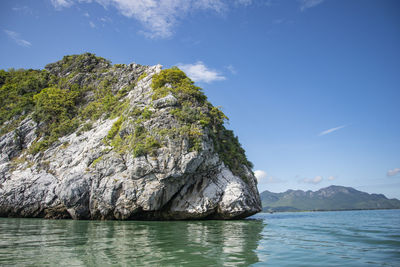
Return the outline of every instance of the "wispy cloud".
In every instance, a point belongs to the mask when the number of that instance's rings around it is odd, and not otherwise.
[[[10,38],[15,41],[18,45],[25,47],[30,47],[31,45],[32,44],[28,41],[21,38],[20,39],[20,34],[16,32],[8,30],[4,30],[4,31],[9,37]]]
[[[264,179],[267,178],[267,173],[265,171],[261,170],[256,170],[255,169],[254,174],[258,181],[259,182]]]
[[[27,6],[15,6],[17,7],[13,7],[12,10],[16,12],[21,12],[26,14],[30,14],[32,15],[33,13],[31,9]]]
[[[197,82],[199,82],[212,83],[210,82],[225,80],[226,78],[220,74],[220,73],[215,70],[208,68],[203,62],[199,61],[193,64],[184,64],[180,63],[176,65],[182,70],[193,80]]]
[[[400,168],[395,168],[391,170],[390,169],[387,173],[387,176],[394,176],[400,173]]]
[[[286,182],[286,181],[273,176],[269,176],[265,179],[264,179],[263,183],[269,184],[282,183]]]
[[[235,75],[236,73],[237,75],[237,70],[235,69],[233,65],[229,65],[225,67],[225,68],[231,72],[231,73]]]
[[[302,0],[298,1],[300,2],[300,10],[303,11],[307,10],[308,9],[316,6],[322,3],[323,3],[324,0]]]
[[[86,17],[90,17],[90,14],[87,12],[86,11],[83,15]]]
[[[101,5],[105,8],[112,6],[114,7],[124,16],[135,19],[141,23],[145,29],[142,33],[149,38],[167,38],[173,35],[175,26],[179,24],[180,20],[196,10],[210,11],[221,14],[225,13],[229,8],[230,5],[239,6],[247,6],[251,4],[252,0],[236,0],[233,2],[230,0],[51,0],[51,2],[55,8],[59,10],[63,8],[69,7],[75,3],[87,2],[88,3],[95,2]]]
[[[112,21],[112,19],[108,17],[100,17],[102,18],[98,19],[104,23],[111,23]]]
[[[332,133],[333,132],[337,131],[347,126],[348,125],[342,125],[340,126],[326,130],[319,133],[318,135],[321,136]]]
[[[316,176],[313,178],[305,178],[299,181],[302,183],[317,184],[321,182],[322,182],[323,179],[322,176]]]
[[[237,5],[242,5],[247,6],[252,4],[252,0],[236,0],[233,2]]]
[[[277,183],[281,183],[285,182],[285,181],[276,177],[270,176],[268,176],[266,172],[262,170],[256,170],[255,169],[254,174],[257,179],[258,183],[269,184]]]
[[[89,24],[91,28],[96,28],[96,25],[91,21],[89,21]]]
[[[143,31],[144,35],[150,38],[167,38],[173,35],[174,31],[174,27],[178,24],[179,20],[186,16],[190,12],[197,10],[211,10],[217,12],[221,12],[226,7],[222,0],[202,0],[198,1],[194,0],[172,0],[168,1],[154,0],[138,0],[134,1],[124,0],[101,0],[102,4],[106,3],[115,6],[121,14],[127,17],[137,19],[145,27],[146,31]]]
[[[278,18],[280,19],[275,19],[271,22],[274,24],[281,24],[285,22],[286,20],[283,18]]]
[[[328,179],[330,181],[332,181],[336,179],[337,178],[333,176],[329,176]]]
[[[73,1],[71,0],[51,0],[52,5],[58,10],[61,10],[62,8],[71,7],[69,6],[73,5]]]

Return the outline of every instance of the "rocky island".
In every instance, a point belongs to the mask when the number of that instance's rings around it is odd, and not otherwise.
[[[135,64],[112,64],[107,60],[86,52],[86,54],[66,56],[61,60],[47,65],[44,70],[0,70],[0,217],[27,217],[117,220],[141,219],[150,220],[207,219],[240,219],[261,211],[261,203],[251,163],[247,159],[237,137],[223,125],[227,118],[221,110],[210,103],[200,89],[178,68],[162,69],[160,65],[146,66]]]

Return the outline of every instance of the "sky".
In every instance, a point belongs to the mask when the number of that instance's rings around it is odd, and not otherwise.
[[[0,69],[19,68],[43,68],[47,64],[62,59],[63,55],[90,52],[116,63],[151,65],[160,64],[167,68],[177,65],[202,88],[212,104],[220,107],[230,119],[227,128],[234,130],[254,167],[260,191],[282,192],[290,189],[315,190],[331,185],[349,186],[371,193],[381,193],[391,198],[400,198],[400,1],[372,0],[162,0],[1,0],[0,5]]]

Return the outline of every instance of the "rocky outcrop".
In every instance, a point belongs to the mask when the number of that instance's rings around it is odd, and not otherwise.
[[[193,127],[200,124],[196,122],[185,122],[176,115],[176,108],[182,106],[177,95],[171,92],[154,100],[153,94],[152,77],[161,72],[161,66],[143,66],[135,64],[112,66],[107,61],[90,59],[91,55],[86,56],[85,61],[65,67],[65,62],[53,63],[47,67],[48,72],[55,77],[68,79],[68,83],[86,87],[97,88],[104,77],[112,78],[111,91],[113,95],[122,95],[117,104],[124,103],[118,116],[105,116],[85,121],[82,116],[80,125],[77,129],[60,137],[45,148],[34,154],[30,148],[45,138],[40,132],[44,124],[28,114],[15,129],[0,136],[0,216],[88,219],[116,219],[120,220],[135,219],[161,220],[190,219],[234,219],[247,217],[261,210],[261,204],[256,184],[256,180],[249,166],[241,163],[235,163],[235,170],[240,167],[240,174],[234,171],[222,158],[216,147],[218,140],[215,136],[217,131],[210,126],[196,126],[198,131],[195,150],[193,144]],[[94,93],[89,90],[81,97],[87,101],[79,102],[82,109],[92,102]],[[150,151],[140,152],[138,128],[145,132],[144,148],[151,147]],[[174,129],[190,129],[190,134],[186,135],[181,132],[173,132]],[[193,108],[207,113],[207,108],[194,105]],[[165,84],[163,89],[175,87],[170,84]]]

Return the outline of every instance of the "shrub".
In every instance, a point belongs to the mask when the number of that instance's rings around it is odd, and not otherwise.
[[[144,72],[138,77],[137,82],[141,81],[143,79],[149,75],[145,72]]]
[[[152,114],[152,110],[151,112],[148,107],[145,107],[141,115],[142,115],[143,119],[147,120],[151,118]]]
[[[203,132],[200,128],[210,128],[215,150],[219,155],[221,159],[231,170],[234,174],[239,176],[246,181],[245,171],[243,165],[251,169],[253,164],[247,160],[244,150],[232,131],[228,130],[224,127],[224,123],[229,118],[223,113],[219,107],[214,107],[209,103],[199,87],[195,86],[193,82],[178,68],[174,67],[163,71],[153,76],[152,87],[154,93],[152,97],[153,100],[158,99],[172,93],[178,100],[179,106],[169,111],[182,125],[179,129],[180,137],[188,138],[190,150],[198,152],[201,148],[202,138]],[[167,132],[170,136],[172,132]]]
[[[38,142],[33,143],[30,147],[29,150],[29,152],[32,154],[36,154],[41,151],[43,151],[49,147],[50,145],[50,144],[49,140],[46,139]]]
[[[113,125],[109,132],[108,131],[107,138],[110,140],[112,140],[119,131],[122,123],[124,120],[122,116],[121,116]]]
[[[133,145],[133,156],[136,157],[142,156],[147,154],[146,151],[147,153],[145,146],[145,144],[141,143],[137,143]]]
[[[78,121],[74,118],[76,111],[75,103],[78,92],[74,91],[64,90],[57,88],[52,87],[41,90],[42,91],[34,96],[35,108],[32,117],[35,121],[42,124],[41,130],[45,135],[52,136],[54,139],[74,131],[78,126]]]
[[[97,101],[93,101],[93,102],[88,103],[86,107],[81,110],[80,115],[83,119],[87,119],[96,120],[100,118],[103,113],[102,111],[102,107],[101,102]]]
[[[187,80],[190,84],[191,83],[187,77],[185,73],[176,67],[173,67],[170,69],[163,70],[159,73],[154,75],[152,79],[152,86],[153,90],[164,87],[166,84],[175,85],[181,84],[183,80]]]
[[[126,86],[122,88],[118,91],[116,98],[117,96],[117,99],[120,99],[128,94],[128,93],[132,88],[130,86]]]
[[[160,144],[159,143],[154,137],[150,135],[151,136],[147,136],[145,140],[145,146],[147,153],[151,153],[152,154],[154,153],[156,149],[160,148]]]
[[[39,136],[42,135],[44,139],[41,141],[33,144],[31,151],[34,154],[47,148],[53,143],[58,140],[58,138],[74,131],[79,125],[79,121],[75,118],[76,110],[75,102],[79,93],[75,91],[65,90],[53,87],[49,87],[44,89],[33,97],[35,104],[34,112],[31,117],[42,126],[39,130]]]
[[[64,119],[73,117],[75,113],[75,101],[78,93],[74,91],[64,90],[57,88],[51,87],[44,89],[39,93],[34,96],[35,106],[35,110],[33,116],[34,120],[38,122],[44,121],[42,122],[50,123]]]
[[[223,126],[213,137],[214,141],[214,148],[218,153],[221,159],[230,169],[233,173],[241,178],[246,181],[245,170],[243,169],[243,165],[249,168],[249,169],[253,168],[253,164],[246,158],[245,152],[240,143],[237,136],[234,136],[233,131],[225,129]]]
[[[152,99],[155,100],[166,96],[170,92],[177,98],[180,103],[183,103],[184,101],[197,102],[203,104],[207,99],[199,87],[195,86],[193,81],[188,78],[185,73],[176,67],[173,67],[170,69],[163,70],[159,73],[154,75],[152,79],[152,88],[154,92]]]
[[[91,122],[87,122],[89,123],[85,123],[81,129],[83,130],[81,131],[87,132],[85,131],[90,131],[93,127],[93,123]]]
[[[92,162],[91,165],[93,167],[94,167],[101,161],[103,156],[101,156],[99,157]]]
[[[116,117],[121,115],[127,103],[118,100],[123,97],[124,92],[118,93],[116,97],[111,90],[111,86],[114,81],[107,79],[102,80],[97,88],[93,90],[95,98],[94,101],[89,102],[85,107],[81,110],[80,115],[83,119],[87,119],[96,120],[103,116],[106,118],[110,117]]]
[[[194,123],[200,120],[200,115],[199,111],[195,108],[191,107],[189,104],[185,103],[182,107],[178,108],[176,108],[170,111],[171,114],[180,121],[186,123]]]
[[[49,64],[45,67],[47,68],[51,68],[55,65],[61,65],[61,69],[64,73],[73,72],[89,72],[94,71],[95,67],[99,65],[99,63],[104,63],[106,67],[107,67],[111,66],[111,62],[101,57],[97,57],[95,54],[89,53],[83,53],[85,54],[75,55],[68,55],[64,56],[62,60],[60,62]]]
[[[15,70],[11,69],[8,71],[0,70],[0,125],[11,119],[16,120],[16,116],[22,119],[33,110],[35,104],[33,98],[34,95],[38,93],[44,88],[48,86],[50,74],[46,71],[32,70]],[[6,131],[13,130],[14,127],[9,127]]]

